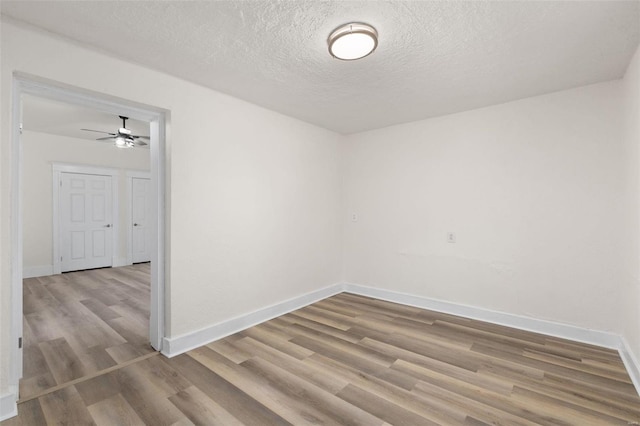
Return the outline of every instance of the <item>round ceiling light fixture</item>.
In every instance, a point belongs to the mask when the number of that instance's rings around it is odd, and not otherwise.
[[[338,59],[345,60],[355,60],[365,57],[373,52],[376,48],[378,44],[378,34],[375,28],[367,24],[361,23],[349,23],[339,27],[332,32],[328,39],[329,51],[332,56]]]

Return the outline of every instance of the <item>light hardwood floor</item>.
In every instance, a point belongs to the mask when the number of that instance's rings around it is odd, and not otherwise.
[[[344,424],[349,425],[489,425],[628,425],[640,421],[640,401],[616,351],[344,293],[173,358],[152,354],[147,358],[19,404],[19,416],[2,425],[81,424],[121,425],[126,424],[169,425],[211,424],[230,425]]]
[[[34,397],[47,390],[96,373],[153,352],[149,344],[150,264],[139,264],[125,267],[100,269],[67,273],[53,276],[25,279],[23,283],[23,310],[24,374],[20,384],[20,394],[22,400]]]

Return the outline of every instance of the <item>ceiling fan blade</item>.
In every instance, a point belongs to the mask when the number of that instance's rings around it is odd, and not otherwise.
[[[82,128],[84,129],[79,129],[83,131],[88,131],[93,132],[107,134],[115,136],[117,135],[114,133],[107,132],[95,130],[90,129],[86,129]]]
[[[122,124],[122,128],[119,129],[117,133],[108,132],[91,129],[87,129],[83,128],[82,131],[87,131],[109,135],[105,137],[97,138],[96,141],[111,141],[115,140],[117,145],[122,146],[124,141],[127,147],[135,146],[146,146],[149,144],[139,139],[151,140],[149,136],[137,135],[132,135],[130,130],[126,128],[126,123],[127,117],[119,116],[123,120]]]

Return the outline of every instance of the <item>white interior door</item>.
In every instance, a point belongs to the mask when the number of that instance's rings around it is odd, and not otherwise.
[[[131,202],[132,209],[131,226],[131,237],[132,263],[149,262],[151,259],[152,232],[153,228],[151,221],[151,194],[150,179],[146,178],[132,177],[131,190],[132,197]]]
[[[113,257],[112,236],[113,230],[112,181],[111,176],[106,176],[63,172],[60,176],[61,187],[59,193],[59,235],[61,272],[72,271],[112,266]]]

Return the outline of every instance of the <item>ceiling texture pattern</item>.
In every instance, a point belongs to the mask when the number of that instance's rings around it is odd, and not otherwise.
[[[348,134],[490,105],[622,77],[640,39],[640,1],[507,2],[489,1],[284,1],[264,0],[260,1],[65,1],[1,1],[2,14],[14,20],[22,21],[130,61],[147,66],[343,134]],[[327,37],[334,28],[351,21],[367,22],[379,31],[379,49],[362,60],[347,62],[334,59],[327,52]]]

